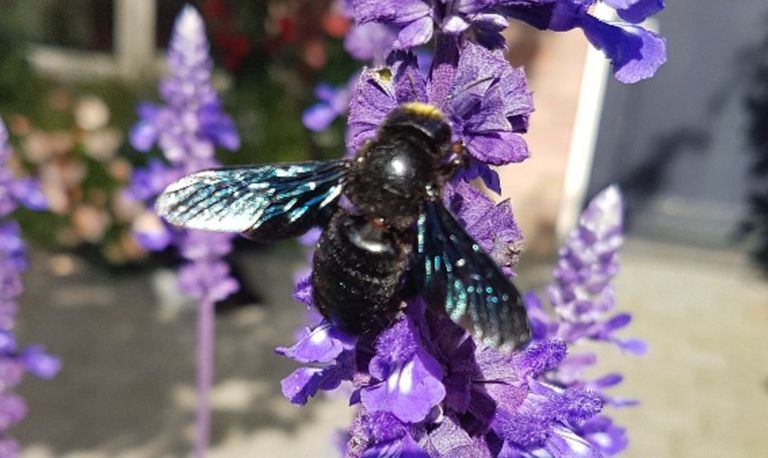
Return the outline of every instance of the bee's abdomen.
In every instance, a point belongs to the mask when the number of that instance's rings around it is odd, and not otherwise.
[[[400,280],[405,269],[407,257],[403,243],[399,243],[395,234],[371,226],[361,217],[355,217],[340,209],[325,230],[314,255],[312,281],[314,301],[320,312],[343,331],[355,335],[360,335],[380,330],[390,323],[398,311],[400,304],[398,292]]]

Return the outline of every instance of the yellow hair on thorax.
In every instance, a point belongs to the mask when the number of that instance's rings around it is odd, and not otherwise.
[[[444,115],[438,107],[427,103],[419,102],[407,102],[409,103],[402,104],[400,108],[404,111],[420,117],[431,119],[440,120],[444,119]]]

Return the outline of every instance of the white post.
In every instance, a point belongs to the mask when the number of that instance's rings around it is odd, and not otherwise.
[[[582,80],[578,105],[566,170],[565,180],[556,225],[556,236],[559,241],[563,241],[572,228],[576,226],[585,199],[593,165],[607,83],[611,72],[610,63],[602,52],[590,46],[586,58]],[[593,14],[603,20],[614,21],[618,19],[614,10],[603,4],[598,4]],[[658,22],[649,18],[642,26],[657,32],[659,27]]]
[[[138,79],[150,72],[151,76],[156,60],[156,0],[115,0],[115,32],[114,39],[115,43],[114,50],[121,76],[128,79]]]

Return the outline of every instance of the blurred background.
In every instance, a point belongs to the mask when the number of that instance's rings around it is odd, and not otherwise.
[[[618,308],[634,314],[631,334],[649,341],[649,355],[638,358],[602,349],[600,372],[616,370],[627,375],[620,394],[641,400],[641,406],[615,413],[630,435],[629,457],[751,457],[768,455],[768,264],[768,4],[763,0],[715,2],[675,0],[651,24],[667,38],[669,61],[653,79],[627,87],[614,81],[602,55],[590,49],[580,31],[553,35],[517,24],[507,32],[510,61],[527,69],[536,107],[528,137],[532,158],[500,170],[503,188],[526,235],[526,251],[517,269],[522,289],[538,289],[547,283],[560,241],[575,224],[585,202],[610,183],[619,183],[627,198],[627,240],[617,284]],[[145,253],[130,231],[141,211],[121,195],[134,169],[147,163],[148,155],[134,151],[126,141],[140,100],[157,100],[157,83],[164,73],[164,53],[175,17],[185,2],[173,0],[0,0],[0,111],[23,169],[39,177],[51,207],[48,212],[16,212],[31,250],[17,327],[20,341],[40,342],[63,359],[63,370],[53,381],[26,380],[19,390],[29,403],[30,415],[10,432],[23,443],[23,457],[185,457],[191,444],[194,406],[194,304],[175,290],[174,255]],[[338,118],[326,133],[310,133],[301,124],[302,112],[314,102],[313,88],[319,81],[342,86],[360,65],[345,54],[341,39],[349,26],[328,1],[295,0],[195,1],[205,20],[216,69],[214,80],[243,140],[239,152],[218,157],[228,164],[336,157],[343,153],[344,120]],[[299,246],[290,242],[266,247],[239,241],[231,260],[244,289],[218,307],[211,457],[335,456],[334,435],[352,416],[343,398],[318,398],[300,410],[281,397],[279,380],[293,369],[292,363],[272,353],[275,346],[287,345],[304,320],[303,307],[290,298],[293,276],[306,262]]]

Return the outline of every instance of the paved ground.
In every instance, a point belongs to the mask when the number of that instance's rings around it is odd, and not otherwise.
[[[54,382],[26,381],[21,392],[30,400],[30,417],[12,432],[25,443],[24,458],[62,457],[79,458],[185,456],[189,446],[193,403],[193,315],[156,288],[147,273],[113,276],[77,263],[71,275],[55,276],[68,262],[37,254],[28,277],[19,330],[25,341],[43,341],[66,361],[63,372]],[[620,370],[628,376],[619,393],[643,399],[643,406],[616,415],[629,427],[633,443],[627,457],[768,457],[768,282],[760,279],[734,254],[631,241],[624,254],[623,269],[617,285],[620,304],[637,316],[630,333],[649,339],[652,353],[642,359],[625,357],[612,350],[605,353],[602,368]],[[349,413],[342,399],[318,400],[299,410],[279,396],[279,380],[294,366],[271,353],[274,346],[287,343],[302,319],[301,307],[289,299],[291,271],[301,265],[301,255],[286,245],[248,256],[248,273],[265,299],[263,304],[227,313],[219,318],[212,457],[334,457],[333,430],[347,423]],[[521,286],[539,286],[549,271],[548,263],[525,261]]]

